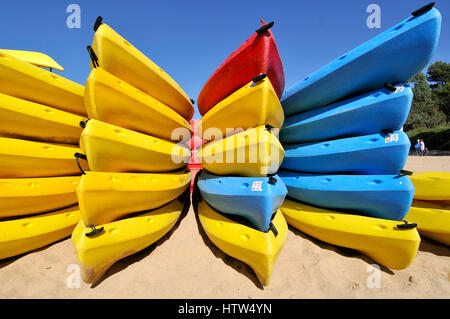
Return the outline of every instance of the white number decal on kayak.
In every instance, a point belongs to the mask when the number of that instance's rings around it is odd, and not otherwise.
[[[392,134],[385,137],[385,143],[389,143],[395,141],[395,142],[398,141],[398,134]]]
[[[262,191],[262,181],[257,181],[253,182],[251,190],[254,191]]]

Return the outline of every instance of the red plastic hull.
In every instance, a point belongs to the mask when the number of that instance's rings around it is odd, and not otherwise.
[[[284,72],[280,56],[272,32],[269,30],[261,34],[255,33],[224,61],[208,80],[202,89],[197,100],[197,104],[200,114],[203,115],[219,102],[249,82],[255,77],[262,73],[266,74],[270,80],[279,98],[280,98],[283,92],[285,83]]]
[[[190,188],[191,193],[193,191],[194,181],[195,177],[199,170],[203,168],[201,163],[198,161],[197,154],[197,149],[206,142],[199,137],[196,129],[198,125],[200,120],[194,119],[196,120],[190,120],[190,123],[194,131],[194,132],[191,139],[188,143],[192,150],[192,153],[190,161],[188,165],[187,164],[188,168],[192,173],[192,178]]]

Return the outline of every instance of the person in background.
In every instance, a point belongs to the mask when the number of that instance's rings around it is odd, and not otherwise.
[[[417,142],[414,146],[416,153],[416,154],[420,156],[421,154],[420,149],[421,143],[420,145],[420,141],[421,140],[417,139]]]
[[[423,156],[424,156],[426,152],[426,148],[423,140],[422,138],[420,141],[420,151],[422,155]]]

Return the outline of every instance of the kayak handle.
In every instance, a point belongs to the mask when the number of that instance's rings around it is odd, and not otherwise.
[[[390,129],[383,129],[380,131],[384,134],[390,134],[394,133],[394,130]]]
[[[257,28],[256,33],[261,34],[265,33],[267,31],[274,25],[274,21],[271,22],[267,24],[265,24],[258,29]]]
[[[413,173],[412,171],[404,170],[402,169],[400,172],[401,176],[402,175],[410,176],[414,174]]]
[[[435,3],[436,2],[432,2],[428,4],[411,13],[412,15],[412,16],[416,17],[421,15],[429,11],[434,7]]]
[[[270,132],[273,128],[274,130],[274,127],[268,124],[265,124],[265,129],[266,129]]]
[[[90,119],[85,120],[87,121],[80,121],[79,126],[84,129],[85,128],[87,124]]]
[[[276,237],[278,236],[278,232],[275,226],[271,221],[269,225],[269,230],[273,232],[274,236]]]
[[[94,68],[99,67],[98,58],[95,53],[91,46],[88,45],[87,48],[87,50],[90,56],[90,58],[94,67]]]
[[[267,77],[267,75],[263,73],[260,74],[252,79],[252,84],[255,84],[261,81]]]
[[[191,98],[190,99],[191,103],[194,105],[195,104],[195,100]]]
[[[409,223],[405,220],[402,221],[405,223],[401,224],[399,224],[396,226],[400,229],[412,229],[417,227],[417,224],[415,223]]]
[[[277,179],[275,177],[271,176],[270,175],[268,183],[272,185],[275,185],[277,183]]]
[[[391,92],[394,92],[398,89],[395,86],[389,83],[384,83],[384,88],[385,88]]]
[[[104,19],[100,16],[98,16],[96,20],[93,28],[94,32],[96,32],[98,28],[99,28],[102,23],[102,19]]]
[[[100,233],[104,230],[104,227],[96,228],[94,225],[90,224],[92,225],[87,226],[91,228],[91,232],[86,233],[85,236],[87,237],[91,237],[96,235]]]
[[[77,165],[80,170],[83,176],[84,175],[86,174],[84,170],[82,168],[79,162],[79,160],[80,158],[86,160],[87,160],[87,159],[86,155],[78,152],[77,152],[73,155],[75,156]]]

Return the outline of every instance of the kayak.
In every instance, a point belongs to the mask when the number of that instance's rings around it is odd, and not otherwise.
[[[82,177],[77,190],[77,194],[82,220],[86,226],[91,225],[99,225],[111,222],[130,214],[160,207],[180,196],[189,186],[192,174],[189,172],[139,174],[127,173],[118,173],[88,172]]]
[[[414,198],[420,200],[443,201],[450,201],[450,173],[446,172],[424,172],[416,171],[410,176],[409,176],[414,185],[415,189],[415,193]]]
[[[263,232],[268,232],[272,216],[282,204],[287,193],[287,189],[283,182],[278,176],[253,178],[249,177],[233,177],[231,176],[223,177],[210,174],[203,170],[199,175],[198,180],[198,186],[202,196],[209,205],[215,209],[223,213],[240,216],[249,221],[254,228]]]
[[[289,225],[311,236],[320,240],[331,244],[356,250],[369,257],[378,263],[388,268],[395,269],[404,269],[411,265],[417,253],[421,240],[416,228],[410,223],[406,224],[409,229],[402,229],[397,226],[404,227],[404,224],[394,221],[350,214],[341,213],[310,206],[289,200],[286,200],[282,205],[281,210]]]
[[[283,148],[276,137],[264,125],[256,128],[250,129],[222,139],[204,144],[198,151],[197,155],[199,160],[205,169],[214,174],[219,175],[231,175],[251,177],[259,177],[276,173],[283,159],[284,153]]]
[[[235,51],[220,65],[210,77],[200,92],[197,103],[199,111],[202,116],[222,100],[243,86],[257,76],[261,74],[266,74],[270,80],[276,93],[279,98],[283,92],[285,83],[284,72],[279,52],[272,33],[269,29],[273,26],[273,22],[267,24],[261,20],[263,24],[256,32]]]
[[[35,214],[52,211],[77,204],[76,189],[81,177],[76,176],[66,176],[65,177],[31,178],[0,179],[0,219],[11,217]]]
[[[230,134],[227,129],[232,128],[231,133],[238,128],[244,130],[263,125],[269,125],[280,130],[284,120],[284,115],[282,107],[269,79],[260,77],[248,83],[221,101],[203,116],[197,130],[201,139],[210,140],[214,138],[221,138]]]
[[[60,65],[53,59],[49,56],[43,53],[31,51],[15,50],[0,49],[0,54],[5,53],[18,59],[23,61],[34,65],[40,67],[44,67],[57,70],[64,71],[64,68]]]
[[[414,191],[413,185],[407,176],[395,175],[319,175],[305,174],[281,170],[277,173],[283,180],[288,190],[288,197],[301,201],[307,204],[325,208],[343,210],[358,214],[377,218],[400,221],[404,219],[409,210],[413,199]]]
[[[408,136],[402,131],[396,131],[392,133],[384,133],[319,142],[303,144],[287,145],[284,146],[285,154],[281,168],[295,171],[308,173],[331,174],[344,173],[348,174],[387,175],[399,174],[406,162],[411,144]]]
[[[80,146],[81,150],[86,156],[90,167],[92,171],[108,172],[165,172],[179,169],[185,166],[189,162],[190,156],[190,151],[187,147],[154,137],[96,120],[92,119],[87,122],[80,139]]]
[[[439,203],[428,202],[424,201],[414,200],[406,218],[411,222],[417,223],[420,234],[426,237],[444,244],[450,247],[450,204],[443,205]]]
[[[78,144],[82,130],[79,125],[80,121],[85,120],[83,117],[44,105],[17,98],[0,93],[0,136],[6,137],[26,139],[55,143]]]
[[[162,237],[173,228],[183,211],[184,203],[178,200],[175,200],[170,203],[158,209],[149,212],[113,222],[101,225],[97,230],[101,230],[99,233],[91,236],[85,235],[91,233],[91,229],[86,227],[83,222],[79,222],[72,234],[72,241],[75,248],[78,260],[81,270],[81,275],[84,282],[89,283],[96,283],[114,263],[119,260],[135,253],[151,245]]]
[[[275,262],[279,255],[287,237],[288,226],[280,210],[277,211],[272,221],[276,231],[262,232],[234,221],[217,212],[206,203],[206,201],[201,201],[198,205],[198,214],[200,222],[206,234],[211,241],[216,246],[226,254],[243,262],[250,266],[263,286],[267,286],[270,282]]]
[[[91,56],[91,68],[100,67],[110,73],[163,103],[174,110],[187,120],[193,118],[194,110],[191,100],[177,83],[157,65],[117,33],[109,26],[102,23],[101,17],[98,17],[94,28],[95,34],[90,52]]]
[[[167,140],[179,141],[180,137],[177,131],[185,138],[189,139],[192,133],[192,129],[188,121],[169,107],[104,70],[100,68],[95,68],[91,72],[87,80],[85,90],[85,104],[89,118],[92,118],[145,134]]]
[[[83,116],[87,116],[83,100],[84,90],[84,86],[41,68],[16,58],[4,52],[0,52],[0,93],[56,108],[68,112],[77,114]]]
[[[432,58],[439,40],[442,18],[438,10],[429,5],[415,12],[405,20],[331,62],[288,89],[283,95],[281,101],[285,112],[287,116],[312,109],[349,97],[382,88],[385,83],[396,83],[408,81],[428,65]]]
[[[17,219],[0,221],[0,259],[3,259],[23,254],[45,246],[70,236],[74,228],[81,218],[77,206],[68,208],[50,213]]]
[[[74,154],[81,151],[77,147],[24,140],[0,137],[0,178],[23,178],[80,175],[80,171],[75,161]],[[83,170],[89,170],[88,166],[85,162],[81,162]]]
[[[379,89],[369,93],[346,100],[294,115],[286,118],[284,125],[280,132],[280,141],[285,144],[301,143],[347,137],[367,135],[378,133],[384,130],[400,130],[403,126],[408,116],[413,98],[413,93],[411,88],[406,84],[400,84],[390,89],[386,88]]]

